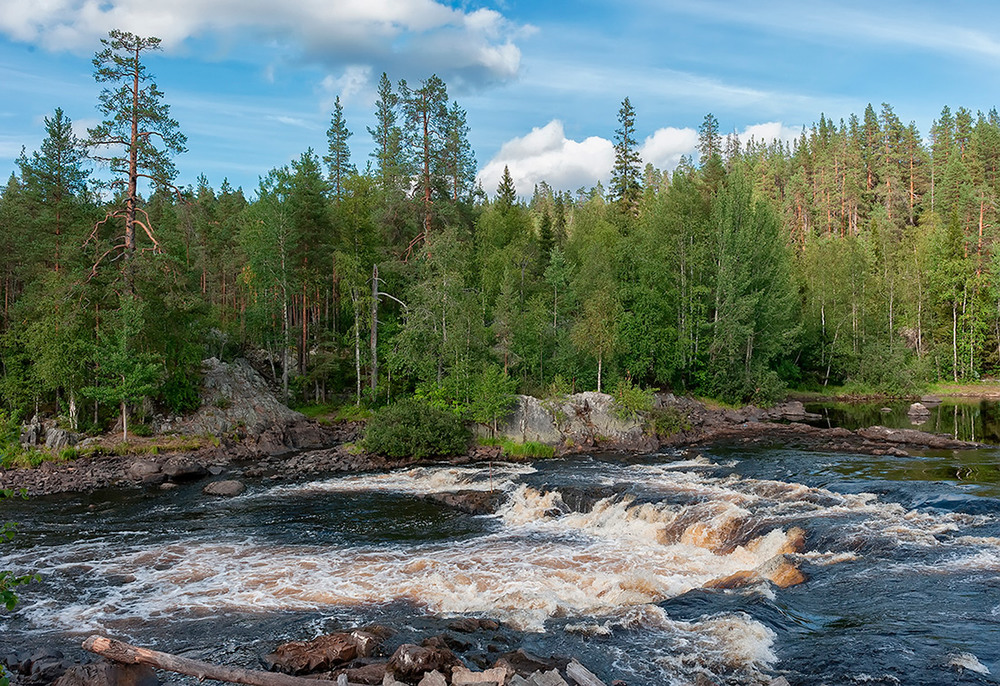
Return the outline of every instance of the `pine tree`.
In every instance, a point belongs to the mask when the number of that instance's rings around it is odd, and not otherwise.
[[[140,227],[158,252],[159,245],[144,210],[139,207],[139,178],[146,179],[156,185],[169,185],[177,173],[169,154],[185,152],[186,137],[179,131],[178,123],[170,117],[169,106],[163,102],[163,96],[142,61],[143,53],[160,49],[160,38],[140,37],[128,32],[112,30],[108,38],[100,40],[105,47],[93,59],[96,81],[112,85],[103,89],[98,99],[98,109],[106,118],[97,126],[88,130],[87,146],[103,151],[92,157],[108,163],[112,172],[120,177],[111,184],[114,189],[121,191],[122,205],[109,210],[107,218],[124,219],[124,236],[105,255],[119,251],[124,253],[126,265],[137,249],[136,226]]]
[[[421,237],[425,240],[430,233],[432,222],[432,206],[435,189],[443,182],[439,162],[442,158],[447,138],[448,122],[448,96],[446,86],[438,76],[432,75],[413,90],[405,81],[400,81],[399,88],[405,127],[404,136],[416,173],[416,192],[423,205],[422,232]]]
[[[446,136],[443,150],[445,171],[452,201],[457,202],[462,198],[470,197],[474,186],[477,168],[475,155],[468,140],[469,127],[466,122],[466,113],[454,100],[447,114]]]
[[[346,177],[356,171],[350,160],[350,151],[348,140],[352,134],[348,129],[343,114],[343,108],[338,95],[335,100],[330,127],[327,132],[328,146],[328,154],[322,158],[328,169],[328,177],[331,187],[331,195],[334,200],[340,200],[343,196]]]

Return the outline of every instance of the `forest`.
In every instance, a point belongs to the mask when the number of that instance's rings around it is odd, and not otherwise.
[[[337,99],[326,138],[285,165],[261,172],[258,188],[244,189],[199,177],[196,186],[177,187],[175,161],[187,141],[143,60],[160,41],[114,30],[94,58],[101,123],[79,139],[60,108],[45,119],[45,139],[27,147],[0,193],[0,273],[3,303],[0,325],[0,387],[6,430],[35,412],[62,416],[77,430],[104,430],[120,417],[186,412],[198,407],[199,364],[207,356],[251,358],[292,404],[349,402],[371,407],[413,395],[482,422],[496,393],[544,394],[643,387],[707,396],[730,402],[768,402],[787,390],[843,387],[865,392],[905,393],[933,380],[974,380],[997,374],[1000,364],[1000,250],[996,250],[1000,157],[1000,115],[944,107],[928,133],[905,124],[888,103],[834,122],[824,114],[792,144],[726,137],[711,114],[700,126],[698,155],[667,173],[644,164],[638,153],[635,109],[625,97],[612,130],[616,159],[609,184],[570,193],[549,187],[515,188],[508,172],[497,189],[480,188],[464,110],[436,75],[414,84],[381,75],[373,128],[353,132]],[[350,141],[356,135],[371,135],[375,150],[367,160],[352,159]]]

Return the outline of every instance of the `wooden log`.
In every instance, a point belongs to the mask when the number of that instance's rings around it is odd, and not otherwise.
[[[95,635],[88,638],[83,644],[83,649],[117,662],[128,664],[145,664],[155,668],[195,677],[200,681],[207,679],[256,686],[317,686],[317,680],[297,677],[281,673],[222,666],[134,646],[102,636]],[[338,684],[347,682],[338,680]]]
[[[591,672],[574,658],[568,665],[566,669],[567,675],[575,681],[580,686],[605,686],[604,682]]]

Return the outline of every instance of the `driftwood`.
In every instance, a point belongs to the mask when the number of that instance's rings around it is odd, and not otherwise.
[[[257,686],[317,686],[317,680],[291,676],[286,674],[214,665],[209,663],[134,646],[109,638],[95,635],[88,638],[83,644],[83,649],[117,662],[128,664],[144,664],[159,669],[195,677],[200,681],[206,679]],[[337,680],[339,685],[347,684],[346,680]]]

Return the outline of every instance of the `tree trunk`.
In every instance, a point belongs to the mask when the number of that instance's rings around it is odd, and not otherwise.
[[[209,663],[133,646],[119,641],[96,635],[88,638],[83,644],[83,649],[119,663],[130,664],[144,664],[155,668],[195,677],[200,681],[209,679],[252,686],[316,686],[316,680],[296,677],[280,673],[260,671],[214,665]]]
[[[378,268],[377,264],[373,264],[371,317],[370,334],[371,374],[370,383],[373,398],[377,389],[378,377],[379,372],[378,365],[377,343],[378,341],[378,307],[379,301]]]
[[[600,393],[602,392],[602,369],[603,355],[599,353],[598,360],[598,367],[597,388],[597,392]]]

